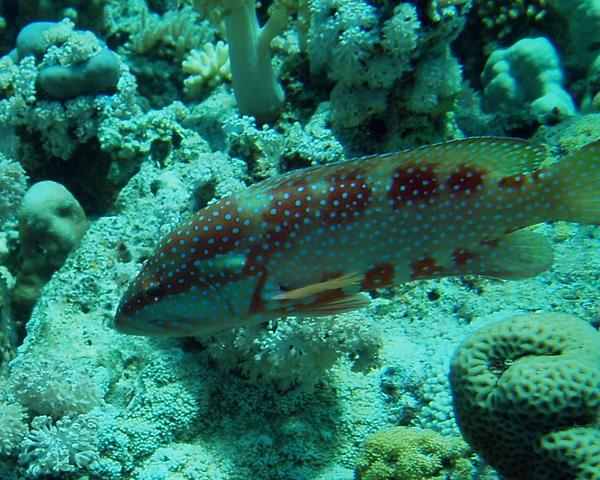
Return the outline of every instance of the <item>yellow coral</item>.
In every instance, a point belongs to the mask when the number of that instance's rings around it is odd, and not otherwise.
[[[497,1],[489,0],[475,0],[473,4],[476,16],[480,18],[482,24],[489,29],[498,30],[498,37],[502,38],[510,34],[515,24],[524,21],[539,22],[546,16],[548,8],[548,0],[501,0]]]
[[[356,470],[357,480],[462,480],[470,479],[474,469],[469,459],[472,453],[467,444],[459,438],[445,437],[429,429],[424,429],[409,427],[395,427],[379,431],[366,437],[365,448],[357,462]]]

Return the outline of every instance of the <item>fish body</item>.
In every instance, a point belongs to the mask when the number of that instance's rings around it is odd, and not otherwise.
[[[593,143],[560,162],[542,167],[546,155],[542,147],[520,140],[503,138],[471,138],[300,170],[252,185],[243,191],[216,201],[187,219],[162,240],[124,296],[115,316],[115,327],[122,332],[141,335],[184,336],[262,322],[276,317],[328,315],[364,307],[370,302],[365,292],[413,280],[465,274],[476,274],[511,279],[525,278],[544,271],[552,264],[552,253],[547,239],[522,228],[545,221],[562,220],[600,224],[600,140]]]

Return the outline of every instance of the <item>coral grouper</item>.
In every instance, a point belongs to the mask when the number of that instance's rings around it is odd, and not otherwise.
[[[117,311],[115,325],[122,332],[141,335],[184,336],[265,321],[275,317],[327,315],[365,307],[370,298],[363,292],[412,280],[466,274],[477,274],[508,279],[524,278],[546,270],[553,260],[548,240],[524,228],[544,221],[560,220],[600,224],[600,140],[556,163],[544,166],[545,153],[542,147],[520,140],[503,138],[470,138],[395,153],[356,159],[294,172],[255,184],[239,193],[220,199],[181,223],[170,235],[163,239],[125,295]]]

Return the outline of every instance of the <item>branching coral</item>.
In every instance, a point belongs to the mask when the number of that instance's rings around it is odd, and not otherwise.
[[[184,80],[185,93],[192,98],[197,98],[205,85],[213,87],[224,80],[231,80],[231,69],[229,59],[228,49],[224,42],[220,41],[215,44],[209,42],[203,45],[201,50],[197,49],[193,49],[182,64],[183,73],[192,74]]]
[[[326,77],[334,83],[330,95],[332,125],[339,131],[350,136],[357,127],[381,130],[390,137],[408,139],[412,133],[405,130],[420,130],[421,142],[424,132],[438,136],[432,130],[431,116],[438,118],[453,108],[453,101],[461,87],[461,70],[446,46],[457,36],[465,22],[463,14],[468,8],[468,4],[443,2],[436,5],[434,18],[413,2],[395,2],[393,7],[385,2],[370,2],[363,0],[315,0],[310,3],[310,26],[307,38],[307,51],[311,72],[323,84],[322,78]],[[401,148],[398,143],[380,148]],[[448,68],[450,75],[440,74]],[[368,137],[372,147],[373,135]],[[440,130],[444,122],[437,122]],[[435,73],[429,78],[432,67]]]
[[[267,329],[261,326],[243,328],[233,331],[228,331],[215,335],[216,341],[207,342],[207,353],[225,370],[240,370],[248,377],[274,383],[283,388],[298,384],[305,390],[310,390],[337,361],[344,358],[351,362],[356,370],[367,369],[377,364],[378,352],[382,342],[379,331],[370,324],[361,312],[353,312],[327,320],[321,319],[287,319],[281,322],[271,322]]]
[[[195,22],[197,15],[190,7],[177,10],[172,10],[167,12],[162,16],[149,12],[147,8],[143,10],[140,18],[141,24],[132,34],[125,46],[124,53],[130,52],[139,55],[145,54],[156,48],[162,49],[161,55],[174,57],[176,61],[181,61],[185,55],[193,46],[198,44],[206,36],[203,31]]]

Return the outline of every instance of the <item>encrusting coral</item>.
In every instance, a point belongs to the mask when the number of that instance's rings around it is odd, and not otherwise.
[[[556,313],[520,315],[476,331],[459,348],[452,361],[450,376],[456,419],[463,434],[472,447],[502,474],[514,480],[563,480],[568,477],[586,480],[598,479],[600,463],[600,333],[584,321],[572,316]]]
[[[396,427],[378,431],[366,437],[364,450],[358,458],[356,469],[356,480],[467,480],[472,478],[473,469],[470,458],[474,455],[466,443],[459,438],[445,437],[429,429],[422,429],[410,427]]]

